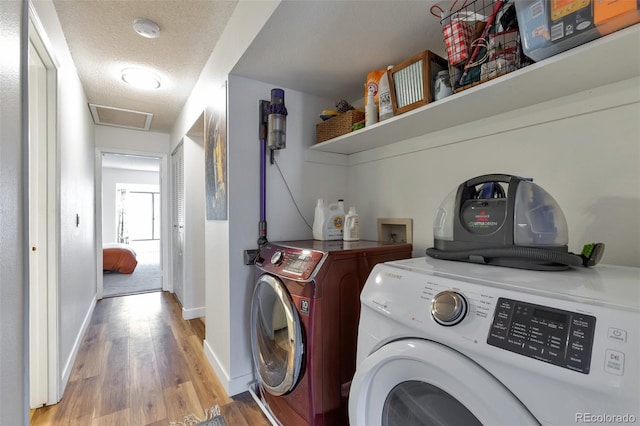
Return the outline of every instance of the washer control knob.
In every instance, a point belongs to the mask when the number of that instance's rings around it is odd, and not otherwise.
[[[431,303],[431,314],[435,321],[441,325],[446,326],[452,326],[461,322],[464,318],[468,309],[468,305],[466,300],[462,294],[452,291],[444,291],[435,295]]]
[[[281,251],[278,251],[274,252],[271,258],[271,262],[273,265],[277,265],[281,263],[283,261],[284,253]]]

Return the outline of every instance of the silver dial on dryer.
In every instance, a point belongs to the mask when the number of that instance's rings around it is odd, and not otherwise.
[[[435,321],[440,324],[446,326],[451,326],[460,323],[464,318],[468,309],[468,303],[463,295],[454,291],[447,290],[436,294],[431,303],[431,314]]]
[[[271,264],[276,265],[280,264],[283,260],[284,256],[284,253],[281,251],[275,251],[272,256],[271,259]]]

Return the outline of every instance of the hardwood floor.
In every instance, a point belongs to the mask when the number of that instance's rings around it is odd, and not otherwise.
[[[199,320],[186,321],[182,319],[180,305],[171,293],[157,292],[104,299],[97,303],[91,322],[84,337],[62,400],[57,405],[40,408],[31,412],[31,425],[168,425],[170,421],[183,422],[184,416],[192,414],[204,420],[206,409],[219,405],[227,425],[270,425],[248,392],[232,398],[227,396],[203,352],[204,324]]]

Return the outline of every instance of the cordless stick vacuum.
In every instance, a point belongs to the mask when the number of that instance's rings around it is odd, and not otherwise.
[[[268,242],[267,235],[266,206],[266,152],[268,147],[270,152],[270,163],[275,164],[274,151],[286,148],[286,119],[287,111],[284,102],[284,89],[275,88],[271,90],[271,101],[259,100],[259,129],[260,151],[260,208],[259,237],[257,241],[258,249],[249,250],[245,250],[245,264],[249,265],[253,264],[260,249]]]
[[[260,208],[259,237],[257,241],[259,249],[268,242],[267,235],[266,208],[266,154],[268,127],[268,116],[269,102],[264,100],[259,100],[259,125],[260,147]]]

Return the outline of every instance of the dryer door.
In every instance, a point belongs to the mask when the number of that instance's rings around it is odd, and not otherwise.
[[[288,291],[282,281],[270,275],[264,274],[258,280],[253,295],[251,321],[252,332],[251,338],[253,358],[261,384],[265,390],[274,395],[282,395],[291,391],[297,383],[303,358],[304,345],[302,339],[301,326],[297,311]]]
[[[358,367],[350,389],[349,416],[351,426],[398,425],[408,426],[417,425],[539,425],[531,414],[514,395],[495,378],[473,361],[456,351],[435,342],[415,339],[407,339],[387,344],[364,360]]]

